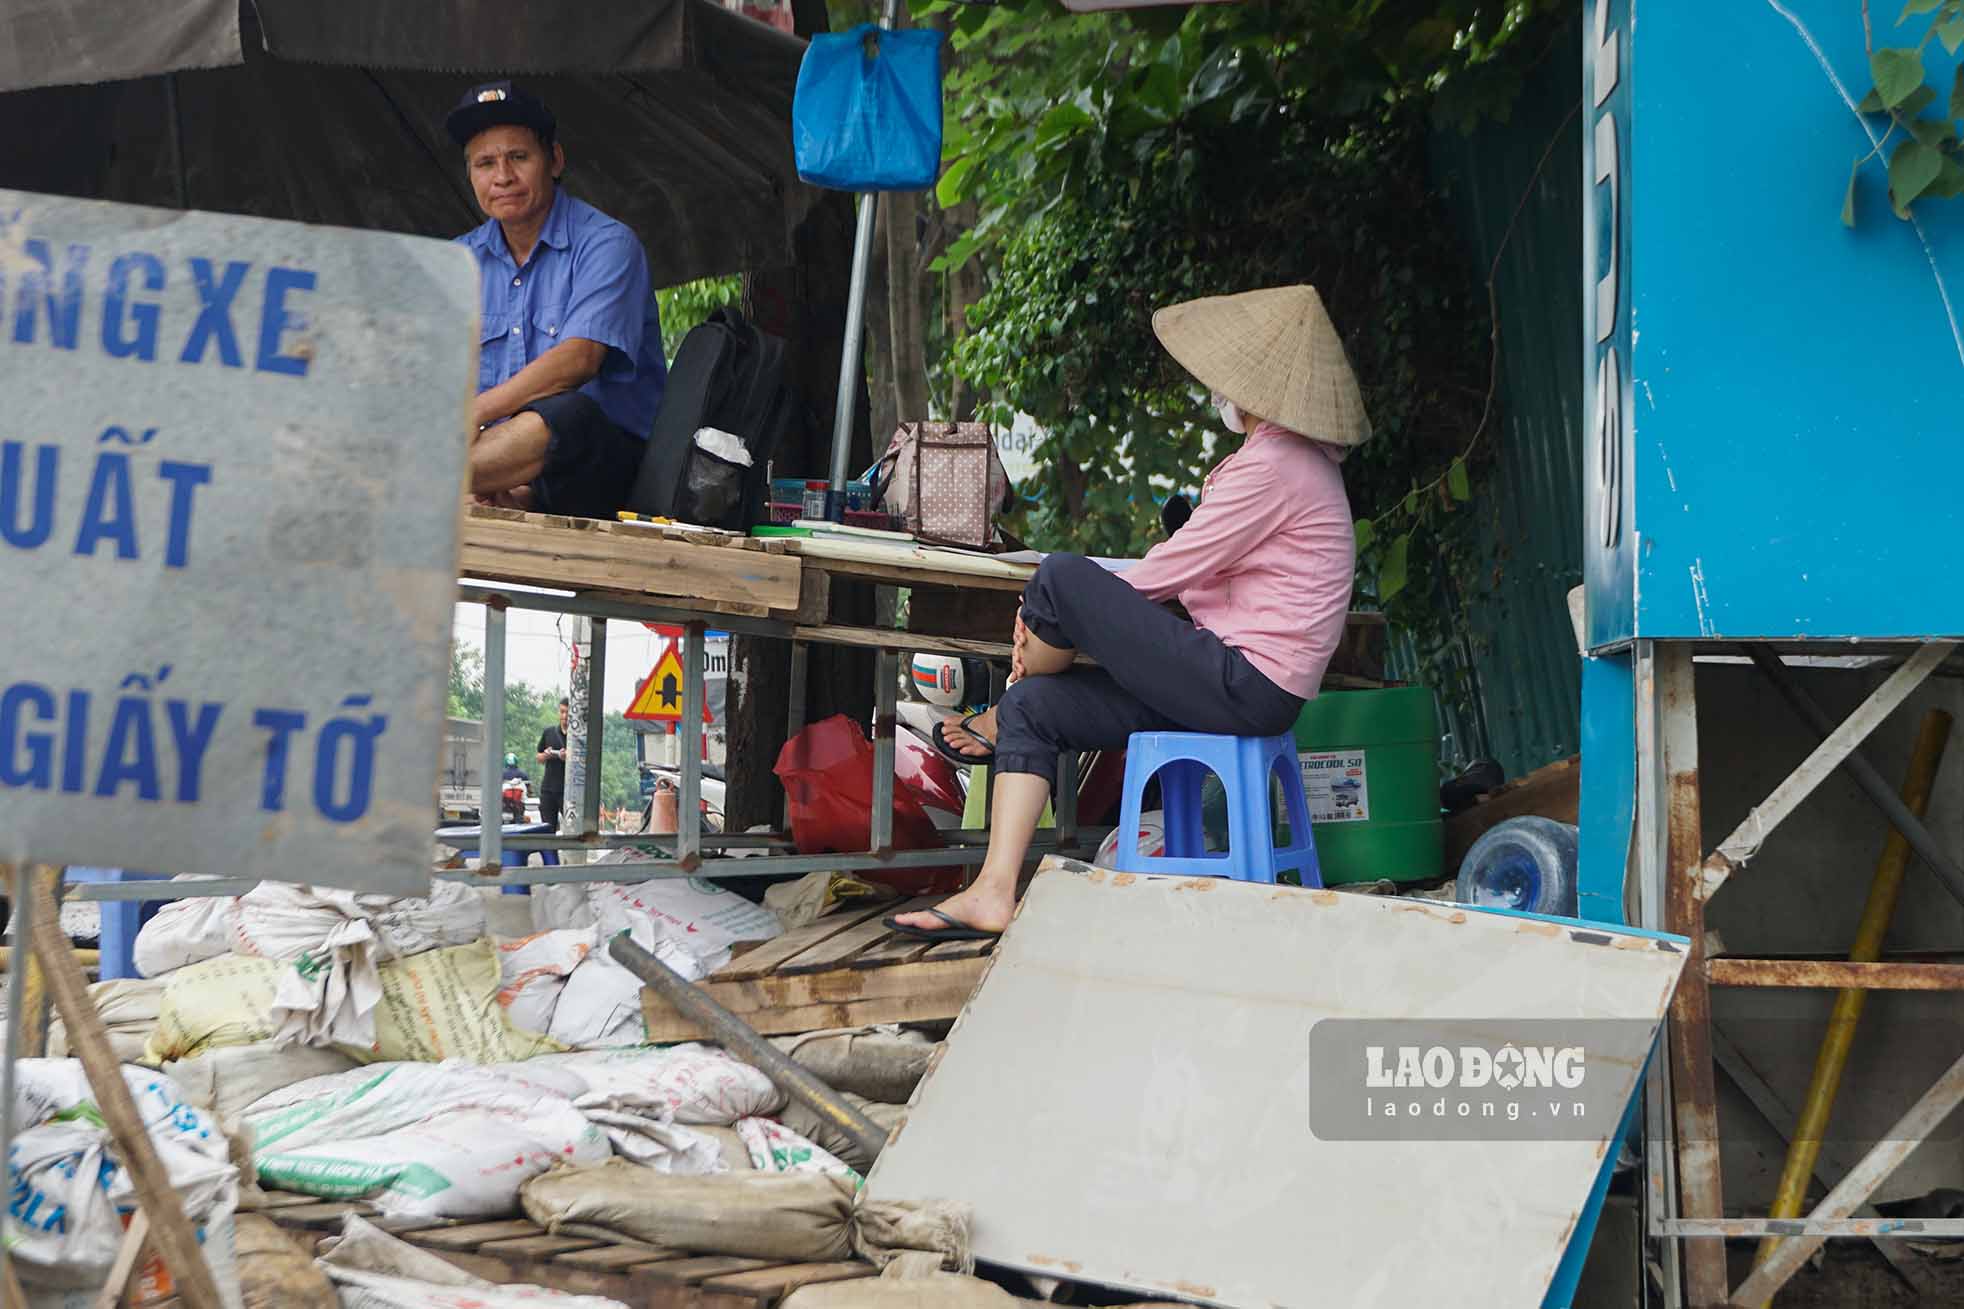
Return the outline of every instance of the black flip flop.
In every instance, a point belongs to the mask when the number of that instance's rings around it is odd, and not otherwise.
[[[946,720],[936,722],[930,730],[931,745],[939,756],[958,766],[982,765],[986,766],[993,763],[995,756],[994,742],[976,730],[972,725],[981,715],[972,713],[961,720],[958,727],[990,747],[984,755],[970,755],[959,750],[948,741],[944,732]]]
[[[937,908],[928,908],[920,911],[933,915],[950,925],[946,928],[928,929],[899,923],[896,915],[889,915],[882,920],[884,926],[897,933],[912,938],[936,942],[994,940],[1002,933],[976,929]]]

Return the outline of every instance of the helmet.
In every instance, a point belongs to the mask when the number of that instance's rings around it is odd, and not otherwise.
[[[517,757],[515,753],[508,751],[504,757],[504,763],[506,767],[516,766],[517,762]]]
[[[966,685],[962,660],[952,656],[917,654],[912,657],[910,680],[915,693],[928,703],[947,708],[957,707],[966,701]]]

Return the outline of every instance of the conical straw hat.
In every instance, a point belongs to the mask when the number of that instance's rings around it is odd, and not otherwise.
[[[1359,446],[1372,435],[1360,391],[1340,339],[1314,287],[1298,285],[1195,300],[1162,308],[1153,317],[1154,331],[1168,352],[1200,382],[1235,403],[1245,413],[1272,421],[1306,437],[1340,446]]]

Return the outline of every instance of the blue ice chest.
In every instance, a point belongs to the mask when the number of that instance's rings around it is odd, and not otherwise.
[[[1856,182],[1856,226],[1839,221],[1851,163],[1869,153],[1888,121],[1854,110],[1871,85],[1859,4],[1844,0],[1702,4],[1689,0],[1591,0],[1584,26],[1584,178],[1591,186],[1584,227],[1585,543],[1589,646],[1603,652],[1635,639],[1964,636],[1964,590],[1952,582],[1964,533],[1964,430],[1958,398],[1964,370],[1964,199],[1925,198],[1908,224],[1891,215],[1884,158],[1868,161]],[[1934,39],[1924,47],[1926,78],[1940,96],[1926,117],[1943,114],[1957,61]],[[1901,4],[1872,7],[1877,44],[1915,44],[1930,17],[1893,26]]]

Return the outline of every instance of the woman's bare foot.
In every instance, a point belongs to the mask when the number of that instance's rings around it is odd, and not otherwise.
[[[963,717],[957,716],[942,720],[941,734],[945,742],[958,753],[979,763],[985,763],[993,752],[996,735],[996,710],[992,707],[973,718],[973,729],[963,726]]]
[[[998,932],[1005,930],[1016,905],[1012,878],[1000,891],[988,882],[979,882],[935,906],[939,911],[976,930]],[[898,923],[926,930],[946,929],[950,925],[929,912],[920,911],[896,917]]]

